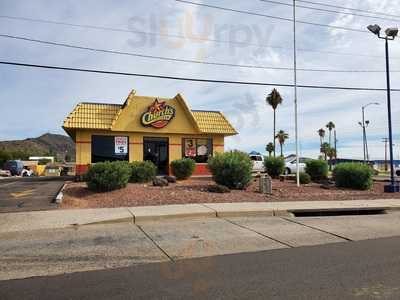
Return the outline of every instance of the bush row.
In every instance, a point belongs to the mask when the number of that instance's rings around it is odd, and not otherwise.
[[[103,162],[92,165],[84,177],[88,187],[91,191],[104,192],[122,188],[126,186],[128,182],[135,183],[142,183],[151,181],[157,176],[157,167],[150,161],[135,161],[130,163],[125,161],[115,161],[113,162]],[[191,159],[185,159],[176,160],[171,163],[171,168],[172,172],[176,177],[178,179],[185,179],[191,176],[195,167],[195,162]]]
[[[110,162],[98,163],[92,166],[85,176],[85,180],[89,189],[94,191],[105,192],[125,187],[128,182],[147,182],[153,180],[157,173],[157,168],[153,163],[148,161],[127,163],[129,162],[116,161],[118,162]],[[252,179],[252,162],[246,153],[238,151],[230,151],[223,153],[217,153],[208,160],[208,167],[212,174],[214,180],[217,184],[225,186],[231,189],[245,189],[250,183]],[[372,185],[372,170],[369,166],[358,163],[342,163],[337,165],[333,172],[333,176],[337,187],[351,188],[364,190],[369,189]],[[299,178],[301,184],[306,184],[312,181],[318,182],[327,178],[328,174],[328,166],[326,161],[320,160],[308,160],[306,164],[305,172],[301,172]],[[176,160],[171,163],[171,170],[177,179],[185,179],[191,176],[195,167],[195,163],[192,159],[186,158]],[[283,173],[286,164],[282,158],[274,157],[267,157],[264,162],[267,173],[272,177],[276,178]]]

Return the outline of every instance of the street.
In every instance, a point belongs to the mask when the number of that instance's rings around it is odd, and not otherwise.
[[[68,274],[50,277],[39,277],[21,280],[0,281],[0,299],[8,299],[131,299],[400,299],[400,287],[398,279],[400,270],[400,256],[398,250],[400,246],[400,237],[342,243],[237,254],[142,265],[124,268]]]

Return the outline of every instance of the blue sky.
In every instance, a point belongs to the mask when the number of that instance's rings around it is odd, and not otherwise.
[[[0,33],[98,48],[178,58],[239,64],[292,67],[292,23],[288,22],[188,5],[170,0],[145,0],[127,1],[95,0],[78,1],[2,0],[0,10],[4,15],[141,31],[184,35],[187,39],[140,35],[130,32],[118,32],[0,18]],[[13,67],[0,65],[0,90],[1,112],[0,140],[17,139],[36,136],[46,132],[62,133],[62,121],[78,102],[87,101],[122,103],[132,88],[142,95],[173,97],[177,92],[182,93],[193,109],[222,110],[241,134],[226,140],[227,149],[256,150],[264,152],[265,144],[272,140],[272,109],[264,104],[271,87],[226,85],[100,75]],[[319,138],[316,132],[329,121],[336,123],[339,157],[362,158],[361,127],[357,124],[361,117],[361,106],[372,101],[382,105],[367,107],[366,116],[371,122],[368,132],[371,159],[383,159],[384,145],[380,140],[387,135],[386,96],[384,92],[367,92],[299,89],[299,122],[301,150],[303,155],[317,157],[319,147]],[[292,73],[287,71],[227,67],[162,61],[120,55],[99,53],[0,38],[0,60],[108,70],[217,79],[292,83]],[[311,68],[367,70],[384,70],[384,43],[369,34],[298,24],[298,48],[357,54],[352,56],[298,51],[298,67]],[[299,84],[357,86],[385,88],[385,73],[326,73],[298,72]],[[298,9],[298,20],[362,29],[372,23],[380,23],[383,28],[398,25],[387,21]],[[286,154],[294,151],[294,120],[293,89],[279,88],[284,100],[277,112],[277,127],[288,132],[290,137],[285,148]],[[198,2],[290,18],[291,8],[257,1],[224,1],[208,0]],[[335,1],[335,4],[400,15],[400,7],[387,0]],[[393,93],[393,119],[395,139],[395,158],[400,158],[399,111],[399,93]],[[400,70],[400,39],[391,43],[391,70]],[[262,44],[273,48],[215,43],[190,39],[194,37],[244,42],[248,44]],[[392,88],[400,88],[400,76],[398,72],[392,72]],[[328,3],[332,1],[319,0]]]

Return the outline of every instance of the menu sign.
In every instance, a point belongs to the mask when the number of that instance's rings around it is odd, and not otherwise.
[[[116,136],[115,139],[115,154],[127,154],[128,152],[128,137],[124,136],[126,137]]]

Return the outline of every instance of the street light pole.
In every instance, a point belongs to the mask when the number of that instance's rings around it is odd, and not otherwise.
[[[390,79],[389,56],[389,49],[388,40],[394,40],[398,33],[398,28],[388,28],[385,32],[386,36],[380,36],[381,29],[379,25],[375,24],[376,25],[370,25],[366,28],[370,31],[376,35],[381,39],[385,40],[386,67],[387,94],[388,123],[389,135],[389,144],[390,166],[390,184],[384,187],[384,191],[392,193],[396,192],[400,192],[400,186],[395,182],[394,177],[393,152],[392,126],[391,113],[391,96]]]
[[[363,159],[365,164],[369,159],[368,148],[366,132],[366,127],[367,127],[369,123],[368,119],[366,122],[365,117],[365,108],[371,105],[379,105],[379,103],[377,102],[371,102],[363,106],[362,107],[362,122],[359,122],[359,124],[362,128],[363,132],[363,155],[364,153]]]
[[[365,111],[364,113],[365,108],[366,107],[362,106],[362,123],[361,125],[363,133],[363,155],[364,165],[366,162],[366,139],[365,122]]]
[[[391,185],[389,186],[385,186],[385,191],[390,192],[399,192],[399,186],[395,187],[394,173],[393,156],[393,144],[392,131],[391,108],[391,100],[390,81],[389,56],[388,37],[386,37],[385,40],[386,65],[386,69],[387,91],[387,100],[388,116],[389,138],[389,145],[390,167],[390,174]]]

